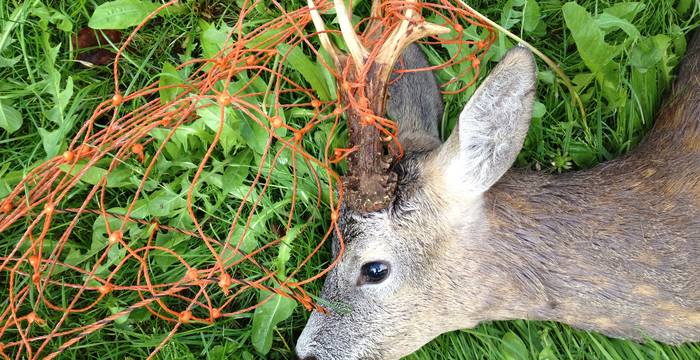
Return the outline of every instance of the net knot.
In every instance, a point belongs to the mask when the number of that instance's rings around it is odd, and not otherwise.
[[[29,256],[29,262],[31,266],[35,269],[39,269],[38,268],[41,262],[41,258],[39,255]]]
[[[192,319],[192,312],[188,310],[180,313],[178,318],[180,322],[185,323],[189,323]]]
[[[230,287],[232,283],[232,279],[230,275],[226,273],[223,273],[218,283],[225,295],[228,295],[229,291],[229,287]]]
[[[45,325],[46,321],[37,315],[36,312],[31,312],[25,316],[25,319],[29,325],[35,323],[41,326]]]
[[[73,161],[75,157],[75,153],[72,151],[68,150],[63,153],[62,157],[65,162],[69,163]]]
[[[109,245],[114,245],[121,241],[123,236],[122,232],[118,230],[114,231],[109,235],[108,240]]]
[[[222,316],[221,311],[215,308],[212,308],[210,311],[210,316],[212,320],[215,320],[221,317]]]
[[[356,151],[359,147],[355,146],[351,148],[336,148],[334,151],[334,157],[329,161],[332,163],[337,163],[341,161],[347,157],[347,156]]]
[[[145,160],[144,150],[144,146],[139,143],[135,143],[137,144],[132,145],[131,150],[135,155],[137,155],[139,162],[143,163]]]
[[[227,106],[231,104],[232,100],[231,96],[228,94],[221,94],[217,99],[218,103],[222,106]]]
[[[113,96],[111,101],[112,105],[112,106],[116,107],[120,106],[123,102],[124,99],[123,98],[121,94],[118,93]]]
[[[272,128],[276,129],[281,127],[285,124],[284,123],[281,117],[282,116],[277,115],[275,116],[274,116],[270,119],[270,123],[272,127]]]
[[[103,296],[109,294],[112,290],[112,286],[109,284],[105,284],[97,288],[99,293]]]
[[[11,200],[7,199],[9,200],[4,201],[0,207],[0,212],[1,212],[5,215],[7,215],[11,213],[14,208],[14,206]]]

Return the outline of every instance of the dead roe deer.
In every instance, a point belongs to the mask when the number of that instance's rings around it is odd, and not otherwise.
[[[615,337],[643,340],[647,337],[671,344],[700,341],[700,33],[695,33],[672,90],[648,137],[632,153],[590,169],[556,175],[510,168],[522,146],[529,125],[535,90],[536,65],[530,52],[519,46],[509,52],[481,85],[461,113],[458,125],[445,143],[440,143],[437,126],[444,110],[435,79],[430,72],[406,73],[391,87],[387,113],[400,124],[400,140],[408,152],[393,168],[398,175],[398,188],[389,208],[365,215],[346,208],[340,215],[340,226],[347,246],[340,262],[327,276],[321,296],[327,303],[328,314],[313,312],[295,348],[302,359],[396,359],[412,352],[440,334],[457,329],[474,327],[482,321],[516,319],[552,320]],[[412,45],[403,56],[403,65],[410,69],[428,66],[420,50]]]

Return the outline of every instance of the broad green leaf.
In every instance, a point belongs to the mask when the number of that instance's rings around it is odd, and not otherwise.
[[[38,132],[42,140],[42,144],[45,151],[47,155],[47,158],[51,158],[57,155],[62,147],[65,135],[61,129],[57,129],[52,131],[49,131],[43,128],[37,128]]]
[[[240,244],[239,249],[246,253],[248,253],[258,247],[258,237],[264,234],[268,231],[267,222],[277,212],[284,207],[289,204],[290,200],[284,200],[265,207],[262,211],[254,215],[247,229],[244,224],[238,224],[225,251],[223,251],[222,257],[227,260],[226,263],[229,264],[237,261],[241,257],[241,253],[232,251]],[[248,191],[249,186],[239,186],[238,189],[242,193],[239,198],[242,198],[243,194]],[[258,197],[257,192],[254,190],[248,198],[249,202]]]
[[[547,345],[549,346],[547,346],[541,350],[538,356],[538,360],[558,360],[557,356],[556,356],[554,351],[553,351],[551,346]]]
[[[10,167],[10,163],[5,161],[5,164],[0,167],[0,199],[6,197],[11,192],[12,186],[14,183],[8,175],[12,174],[7,172]]]
[[[529,356],[527,348],[525,344],[516,334],[510,331],[503,336],[502,340],[501,349],[503,356],[506,360],[528,360]]]
[[[139,198],[136,202],[131,210],[129,217],[135,219],[144,219],[149,216],[148,204],[148,200],[143,198]],[[120,215],[126,215],[128,208],[118,207],[114,208],[110,208],[109,211],[110,213]],[[130,206],[131,204],[129,201],[128,205]],[[146,235],[147,237],[150,233]]]
[[[200,121],[196,121],[190,124],[185,124],[177,127],[174,133],[166,147],[166,149],[171,149],[170,145],[173,145],[182,148],[185,154],[189,154],[194,144],[205,142],[208,142],[212,136],[205,128],[205,124]],[[171,130],[172,129],[161,128],[155,128],[148,134],[160,142],[164,142]]]
[[[238,200],[244,200],[244,196],[245,198],[247,193],[248,194],[250,189],[251,189],[249,185],[241,185],[237,186],[233,186],[229,187],[227,194],[234,198]],[[254,187],[248,196],[245,201],[250,203],[254,202],[254,199],[258,199],[259,193]]]
[[[66,264],[70,265],[75,266],[79,265],[83,260],[84,262],[84,258],[82,254],[79,250],[75,248],[71,248],[67,255],[63,261]]]
[[[200,24],[200,28],[202,28],[202,32],[200,34],[200,41],[204,58],[212,58],[216,56],[218,52],[222,50],[226,42],[229,33],[231,29],[225,25],[222,26],[222,29],[218,29],[214,26],[206,22],[202,21]]]
[[[580,167],[588,167],[594,165],[597,159],[595,151],[590,147],[584,143],[579,141],[573,141],[569,146],[568,151],[573,161]]]
[[[533,105],[532,116],[534,118],[541,118],[545,115],[547,111],[546,106],[542,103],[538,101],[535,101]]]
[[[261,154],[265,152],[267,145],[268,139],[270,135],[266,129],[261,126],[258,122],[250,118],[245,113],[237,112],[241,117],[241,121],[238,121],[240,133],[247,146],[259,154]]]
[[[151,313],[147,308],[143,307],[142,308],[138,308],[133,310],[129,315],[129,319],[133,322],[137,322],[146,321],[150,319],[152,314]]]
[[[657,65],[664,57],[671,42],[671,39],[665,35],[657,35],[650,38],[646,38],[638,42],[632,50],[630,57],[630,64],[634,67],[638,68],[640,72],[645,72]]]
[[[169,217],[175,215],[174,212],[184,211],[184,209],[187,203],[183,196],[175,193],[169,189],[162,189],[157,191],[149,197],[148,206],[149,213],[153,216],[160,217]]]
[[[207,352],[206,357],[207,360],[221,360],[242,359],[241,354],[241,345],[232,339],[228,339],[223,345],[217,345],[212,348]]]
[[[277,46],[278,50],[282,56],[287,56],[286,60],[291,67],[300,73],[311,86],[318,96],[320,100],[325,101],[331,100],[330,91],[327,86],[323,76],[319,69],[306,55],[299,46],[292,47],[287,44],[281,44]]]
[[[573,37],[580,55],[586,65],[592,72],[603,90],[605,97],[611,105],[618,106],[622,106],[625,96],[624,92],[621,90],[619,82],[619,65],[612,60],[619,54],[621,48],[616,46],[612,46],[606,43],[604,37],[604,33],[586,10],[581,6],[573,2],[568,2],[562,8],[565,22]]]
[[[217,359],[224,360],[228,359],[228,357],[227,352],[225,347],[221,345],[216,345],[207,352],[207,359],[211,360],[212,359]]]
[[[290,317],[297,304],[295,300],[291,299],[266,291],[260,290],[259,301],[262,301],[272,294],[272,298],[254,311],[252,329],[251,340],[254,347],[258,353],[265,355],[270,351],[272,344],[273,331],[276,325],[282,321]]]
[[[158,232],[155,242],[157,246],[171,250],[178,253],[178,248],[181,248],[183,244],[187,245],[188,236],[184,234],[176,232]],[[169,252],[154,250],[151,255],[155,263],[159,266],[162,271],[168,270],[170,266],[178,262],[177,257]],[[187,250],[186,245],[184,250]]]
[[[176,87],[183,83],[182,79],[175,66],[168,62],[163,63],[163,69],[159,77],[159,87],[160,85],[159,93],[161,101],[161,104],[165,104],[174,100],[178,95],[184,91],[181,87]]]
[[[250,165],[253,157],[251,151],[246,149],[237,153],[225,170],[223,176],[222,191],[227,194],[235,188],[243,185],[243,182],[250,172],[253,170]]]
[[[242,72],[237,75],[238,79],[230,84],[229,93],[233,94],[237,94],[242,92],[244,94],[265,93],[267,89],[267,85],[263,79],[259,75],[252,79],[251,80],[245,72]],[[256,101],[261,101],[262,95],[255,95]]]
[[[630,39],[635,40],[642,36],[639,31],[633,24],[626,20],[615,16],[608,13],[601,13],[595,20],[599,27],[603,30],[608,32],[613,29],[618,28],[624,31],[628,35]]]
[[[109,235],[107,229],[107,222],[109,222],[109,228],[113,231],[120,228],[121,224],[121,220],[114,217],[110,217],[106,219],[101,215],[96,218],[92,228],[92,240],[89,253],[85,254],[85,258],[88,258],[99,252],[107,247]]]
[[[51,47],[46,37],[42,45],[45,52],[43,67],[47,73],[50,84],[49,85],[49,93],[55,94],[59,90],[52,91],[51,87],[59,89],[60,79],[60,74],[56,68],[55,69],[56,61],[61,47],[62,46],[58,45]]]
[[[105,264],[103,265],[110,266],[119,262],[123,259],[127,252],[126,248],[124,248],[120,246],[112,246],[108,252],[107,255],[107,262],[103,263]]]
[[[73,80],[71,76],[69,76],[66,81],[66,87],[62,90],[57,92],[55,100],[57,104],[61,109],[65,109],[69,101],[73,94]]]
[[[288,29],[292,25],[286,24],[279,28],[270,28],[251,39],[244,45],[248,48],[253,48],[264,47],[270,45],[274,41],[276,36]]]
[[[301,231],[305,225],[296,225],[298,226],[291,227],[282,240],[279,247],[278,255],[276,259],[277,274],[279,278],[286,278],[286,266],[289,261],[291,254],[292,244]]]
[[[55,9],[47,7],[47,6],[40,2],[35,3],[30,11],[31,14],[40,18],[40,24],[43,29],[48,29],[48,23],[55,24],[57,28],[65,32],[72,32],[73,24],[70,17]]]
[[[63,164],[59,166],[59,169],[64,172],[69,172],[70,170],[70,175],[75,176],[80,175],[80,180],[86,183],[93,185],[97,185],[107,174],[107,170],[101,168],[95,165],[86,168],[88,161],[82,161],[78,163],[71,169],[71,164]]]
[[[0,57],[0,68],[5,67],[11,67],[18,63],[22,58],[22,57],[23,56],[19,55],[13,58],[8,58],[1,56]]]
[[[88,26],[94,29],[125,29],[139,24],[144,21],[147,16],[157,9],[160,5],[150,1],[142,0],[115,0],[99,5],[95,10],[88,23]]]
[[[523,17],[522,24],[523,29],[528,32],[534,31],[537,27],[540,21],[540,17],[541,13],[539,3],[535,0],[527,0],[523,13]]]
[[[64,126],[65,122],[66,122],[63,116],[63,112],[57,105],[46,111],[45,114],[44,114],[48,120],[60,126]]]
[[[680,26],[674,24],[671,26],[671,30],[670,34],[673,36],[672,41],[675,54],[685,54],[687,49],[687,40],[683,31]]]
[[[222,258],[226,266],[238,262],[243,255],[251,252],[259,246],[255,232],[247,231],[244,234],[245,224],[238,223],[228,244],[222,252]],[[239,251],[234,252],[237,246]]]
[[[61,88],[61,76],[58,70],[53,67],[50,63],[45,64],[48,73],[47,86],[45,92],[51,95],[54,103],[53,107],[46,112],[45,115],[49,120],[61,127],[66,127],[70,125],[69,118],[66,117],[65,110],[71,97],[73,96],[73,90],[74,86],[72,77],[69,76],[66,80],[65,88]]]
[[[267,206],[266,205],[265,209],[255,216],[253,218],[249,226],[249,231],[253,231],[260,234],[266,232],[270,228],[266,224],[269,219],[272,218],[275,213],[282,213],[281,210],[289,204],[290,200],[283,200]]]
[[[8,103],[4,102],[0,100],[0,127],[6,131],[11,134],[15,132],[22,126],[23,122],[21,114],[13,107]]]
[[[15,41],[12,35],[12,33],[15,27],[23,23],[23,21],[19,19],[26,15],[22,6],[15,6],[11,14],[0,23],[0,54],[10,45]]]
[[[615,4],[610,7],[603,10],[603,12],[625,20],[632,22],[638,13],[642,11],[646,8],[646,4],[639,2],[622,2]]]
[[[206,127],[215,133],[218,132],[222,124],[223,123],[223,127],[219,140],[219,142],[223,148],[224,153],[230,153],[235,146],[240,143],[240,136],[234,129],[238,119],[233,116],[233,111],[231,107],[225,107],[223,114],[223,122],[222,119],[221,107],[208,100],[209,106],[206,106],[206,103],[202,103],[202,106],[196,112]]]
[[[593,74],[589,73],[580,73],[575,75],[572,81],[576,88],[578,92],[580,92],[588,86],[595,80],[595,76]]]
[[[525,0],[509,0],[503,5],[503,9],[501,12],[501,17],[500,24],[506,29],[510,29],[519,22],[522,16],[522,12],[514,9],[515,6],[519,7],[525,4]]]
[[[117,318],[113,320],[115,324],[119,325],[123,324],[127,322],[129,318],[129,313],[127,312],[126,314]],[[124,310],[125,310],[125,308],[118,306],[109,306],[109,309],[112,315],[119,313]]]
[[[556,79],[556,77],[554,73],[550,70],[546,70],[542,71],[537,72],[537,79],[547,84],[553,84]]]
[[[607,44],[604,39],[604,33],[597,25],[586,9],[574,2],[568,2],[562,8],[565,22],[573,37],[580,55],[586,65],[595,74],[601,73],[617,54],[617,49]]]
[[[106,175],[107,181],[106,185],[111,188],[115,188],[128,187],[135,184],[128,178],[135,175],[134,170],[126,166],[119,166],[112,170]]]

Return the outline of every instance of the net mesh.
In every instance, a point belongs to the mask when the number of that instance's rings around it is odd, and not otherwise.
[[[155,11],[131,33],[119,50],[113,68],[115,96],[99,105],[82,125],[64,153],[31,169],[6,199],[0,200],[0,233],[22,235],[12,240],[13,247],[0,256],[0,282],[8,295],[0,314],[0,355],[4,358],[53,358],[82,339],[133,312],[145,309],[156,317],[173,324],[171,333],[151,352],[153,357],[183,324],[205,324],[250,311],[278,296],[294,299],[309,309],[320,308],[302,286],[323,276],[339,260],[319,261],[324,267],[300,272],[335,233],[343,243],[335,223],[343,193],[339,164],[353,149],[342,146],[342,114],[350,107],[364,106],[361,101],[339,99],[336,83],[360,88],[364,79],[335,69],[321,47],[308,6],[289,12],[278,2],[270,2],[281,15],[263,26],[253,27],[246,24],[258,2],[245,1],[221,48],[214,57],[192,59],[177,66],[176,73],[187,75],[177,81],[161,80],[135,92],[121,89],[119,66],[130,43],[147,22],[177,1],[171,1]],[[457,93],[471,86],[478,76],[481,61],[495,39],[495,32],[466,7],[446,1],[426,2],[382,1],[380,18],[359,21],[355,29],[368,49],[383,41],[403,19],[407,6],[412,6],[425,18],[454,30],[449,34],[423,39],[425,44],[456,49],[446,62],[427,70],[449,67],[462,69],[453,79],[443,84],[445,93]],[[313,230],[308,224],[325,221],[325,231],[309,235],[314,241],[313,250],[289,265],[291,240]],[[203,158],[178,173],[174,160],[201,136],[209,136]],[[328,77],[298,76],[299,52],[316,59]],[[122,306],[95,321],[90,312],[116,296]],[[164,187],[152,174],[176,172],[181,177],[178,189]],[[376,126],[390,138],[397,133],[394,122],[378,117],[366,126]],[[333,18],[333,3],[319,0],[314,4],[328,24]],[[218,186],[228,194],[224,200],[212,198],[208,186]],[[248,144],[252,151],[236,153],[236,142],[258,139]],[[325,32],[340,45],[340,31],[329,27]],[[86,237],[92,240],[88,245],[79,242]],[[250,175],[237,175],[251,167]],[[377,55],[370,53],[367,64]]]

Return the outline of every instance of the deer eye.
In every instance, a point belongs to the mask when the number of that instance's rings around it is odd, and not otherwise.
[[[358,285],[369,284],[376,284],[381,282],[387,277],[389,273],[390,267],[388,263],[376,261],[377,262],[369,262],[364,264],[361,269],[361,274],[358,280]]]

